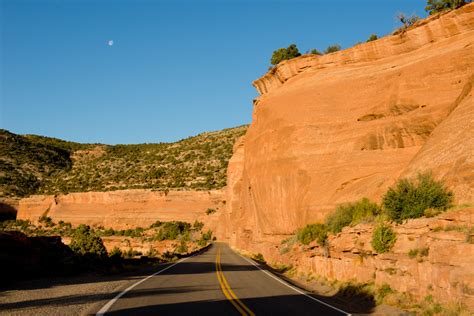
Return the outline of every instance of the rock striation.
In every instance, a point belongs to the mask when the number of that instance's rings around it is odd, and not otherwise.
[[[404,224],[393,227],[398,239],[390,253],[376,254],[371,247],[373,224],[362,224],[346,228],[336,236],[331,236],[328,241],[328,246],[322,247],[313,242],[308,246],[285,243],[268,248],[260,247],[259,252],[264,252],[266,261],[295,266],[303,274],[323,277],[330,280],[350,281],[364,283],[373,283],[378,286],[388,284],[394,290],[421,298],[431,295],[438,302],[449,303],[453,301],[461,302],[474,310],[474,268],[471,263],[474,256],[474,207],[446,213],[436,217],[411,220]]]
[[[69,222],[74,225],[84,224],[101,226],[109,228],[120,229],[139,227],[147,227],[158,220],[163,221],[183,221],[192,223],[196,220],[204,222],[206,226],[212,229],[217,225],[219,209],[225,205],[225,199],[224,192],[219,190],[205,191],[171,191],[167,192],[136,189],[138,190],[128,190],[101,192],[71,193],[72,194],[53,196],[49,195],[43,196],[34,196],[20,200],[18,208],[17,218],[30,220],[36,223],[41,216],[49,216],[56,222],[60,221]],[[206,215],[206,211],[209,207],[218,211],[214,214]]]
[[[244,138],[234,146],[234,154],[228,166],[227,208],[222,215],[222,229],[218,230],[219,236],[237,248],[260,253],[276,260],[278,256],[274,251],[283,240],[308,223],[321,222],[338,204],[355,201],[365,196],[378,202],[388,188],[402,177],[412,177],[423,171],[432,171],[435,178],[444,180],[448,187],[454,191],[457,204],[474,202],[474,3],[457,10],[429,17],[408,30],[342,51],[322,56],[307,55],[283,62],[253,83],[261,95],[254,102],[253,120]],[[442,262],[437,271],[431,263],[404,262],[407,271],[419,271],[411,275],[407,272],[403,278],[406,290],[422,296],[426,291],[413,290],[416,285],[441,284],[438,294],[444,292],[447,299],[459,298],[447,280],[450,261],[445,252],[451,246],[447,232],[430,249],[430,260]],[[340,250],[338,258],[297,259],[297,266],[334,279],[356,278],[361,281],[391,262],[386,255],[359,265],[354,265],[352,250]],[[473,244],[460,242],[452,260],[462,260],[463,253],[473,260]],[[472,290],[472,270],[463,264],[462,278],[466,277]],[[357,232],[344,232],[336,241],[354,237]],[[392,277],[387,282],[399,282]],[[415,235],[422,232],[414,230]]]
[[[283,62],[253,84],[263,94],[254,103],[253,121],[245,136],[245,142],[235,145],[235,152],[228,169],[228,204],[224,237],[237,241],[236,245],[248,247],[253,243],[278,240],[310,222],[321,221],[337,204],[353,201],[365,196],[377,201],[400,176],[413,176],[420,171],[432,170],[436,178],[442,178],[455,193],[457,204],[474,201],[474,103],[472,86],[474,81],[474,3],[452,12],[427,18],[413,29],[325,56],[304,56]]]

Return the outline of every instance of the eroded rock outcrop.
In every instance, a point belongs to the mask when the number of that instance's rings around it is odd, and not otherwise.
[[[43,215],[51,217],[55,222],[61,221],[68,222],[74,225],[85,224],[121,229],[137,227],[146,227],[158,220],[163,221],[183,221],[192,223],[196,220],[204,222],[206,226],[214,230],[217,224],[219,209],[225,205],[224,192],[219,190],[207,191],[171,191],[167,192],[146,190],[121,190],[121,191],[74,193],[56,196],[34,196],[20,200],[18,210],[17,218],[30,220],[35,223]],[[214,214],[206,215],[206,211],[209,207],[218,211]]]
[[[279,259],[278,247],[283,240],[308,223],[321,221],[341,203],[354,201],[364,197],[379,201],[388,188],[401,177],[411,177],[422,171],[431,170],[437,179],[443,179],[454,192],[457,204],[474,202],[474,3],[451,12],[430,17],[407,31],[325,56],[304,56],[283,62],[253,84],[262,95],[254,102],[253,121],[242,142],[234,147],[234,156],[229,163],[226,213],[222,215],[224,229],[219,230],[220,237],[229,240],[234,247],[264,254],[264,258]],[[473,244],[451,239],[453,233],[431,235],[423,230],[414,230],[413,238],[430,240],[430,258],[421,262],[399,259],[396,254],[408,251],[396,249],[392,263],[390,255],[378,256],[356,265],[352,246],[345,250],[339,243],[346,239],[352,240],[358,235],[369,237],[370,228],[354,228],[362,231],[346,231],[334,241],[338,256],[328,259],[317,254],[312,258],[302,253],[291,262],[299,267],[334,279],[367,281],[385,265],[399,264],[405,275],[377,276],[378,282],[400,282],[398,290],[425,296],[429,283],[436,284],[438,296],[444,293],[446,299],[465,298],[454,285],[453,273],[467,281],[471,290],[473,270],[466,265],[462,256],[473,259]],[[443,252],[450,247],[455,251],[451,259]],[[403,278],[403,282],[395,281],[395,276]],[[416,290],[415,286],[423,286],[424,290]]]
[[[283,243],[267,249],[260,247],[259,252],[266,253],[266,261],[296,266],[300,273],[323,277],[330,280],[351,281],[380,285],[387,284],[394,290],[404,293],[409,293],[420,299],[430,294],[439,302],[459,301],[474,309],[474,268],[471,261],[474,256],[474,208],[467,208],[440,215],[435,218],[410,220],[403,225],[393,226],[397,236],[397,240],[392,250],[384,254],[376,254],[371,247],[373,224],[360,224],[354,227],[348,227],[336,236],[330,236],[328,246],[322,247],[313,242],[308,247],[295,243],[291,244]]]
[[[254,83],[262,94],[255,103],[252,123],[246,134],[244,144],[238,145],[228,170],[228,188],[227,231],[222,234],[242,247],[251,247],[252,243],[273,242],[310,222],[320,221],[340,203],[353,201],[365,196],[377,200],[401,176],[411,176],[426,169],[433,170],[435,177],[444,179],[455,192],[458,204],[474,200],[474,139],[473,135],[474,101],[472,93],[474,62],[474,3],[449,13],[435,16],[421,22],[419,26],[401,34],[390,36],[343,51],[323,56],[305,56],[286,61]]]

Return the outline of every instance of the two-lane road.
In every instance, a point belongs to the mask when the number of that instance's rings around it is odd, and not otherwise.
[[[180,315],[184,314],[199,315],[348,315],[345,312],[320,301],[304,292],[286,283],[267,271],[261,269],[251,261],[235,253],[226,244],[217,243],[208,250],[195,256],[184,259],[175,264],[164,267],[155,274],[132,285],[102,308],[97,314],[118,315],[142,314],[165,315]]]

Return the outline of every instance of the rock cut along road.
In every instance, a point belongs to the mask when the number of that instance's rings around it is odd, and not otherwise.
[[[154,274],[133,284],[110,301],[99,311],[96,315],[152,315],[264,315],[348,315],[348,313],[331,306],[288,284],[267,271],[261,268],[252,261],[237,254],[224,243],[215,243],[209,250],[164,267]]]

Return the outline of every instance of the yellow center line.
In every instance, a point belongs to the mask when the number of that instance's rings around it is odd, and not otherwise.
[[[256,316],[245,304],[240,301],[232,290],[227,281],[223,273],[221,265],[220,258],[221,250],[219,245],[216,256],[216,272],[219,283],[223,293],[226,297],[239,312],[242,316]]]

